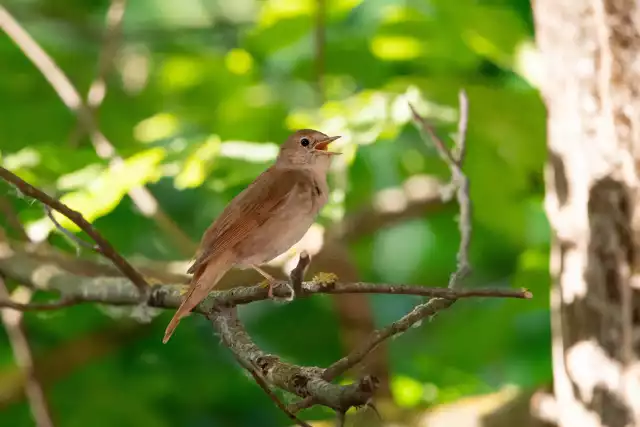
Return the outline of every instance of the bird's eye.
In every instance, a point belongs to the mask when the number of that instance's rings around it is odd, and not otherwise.
[[[310,143],[309,139],[305,137],[304,137],[300,139],[300,144],[305,147],[309,145]]]

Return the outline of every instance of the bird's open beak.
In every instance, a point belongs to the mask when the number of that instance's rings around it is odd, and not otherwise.
[[[332,154],[337,154],[339,153],[329,152],[327,150],[327,148],[330,143],[340,138],[342,136],[333,136],[325,139],[321,140],[315,144],[314,149],[316,150],[323,151]]]

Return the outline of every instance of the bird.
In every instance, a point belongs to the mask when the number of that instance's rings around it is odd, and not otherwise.
[[[182,302],[166,328],[163,344],[169,340],[182,318],[186,316],[205,298],[218,282],[231,268],[254,269],[268,282],[270,299],[277,280],[259,266],[287,251],[303,237],[329,198],[327,176],[333,157],[340,153],[328,151],[328,145],[341,136],[329,136],[314,129],[300,129],[289,136],[281,146],[275,162],[262,173],[230,202],[205,232],[201,240],[193,263],[187,271],[192,277]]]

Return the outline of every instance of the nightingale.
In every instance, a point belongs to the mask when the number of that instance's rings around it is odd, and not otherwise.
[[[190,313],[209,293],[226,272],[233,268],[254,269],[265,278],[269,285],[269,298],[273,296],[273,287],[277,280],[258,266],[285,252],[301,239],[313,223],[318,213],[328,200],[329,191],[327,181],[327,176],[333,156],[339,153],[328,151],[328,145],[341,136],[328,136],[316,130],[301,129],[289,136],[281,146],[276,161],[230,202],[203,235],[194,262],[187,272],[193,274],[188,291],[166,329],[162,343],[167,342],[182,318]]]

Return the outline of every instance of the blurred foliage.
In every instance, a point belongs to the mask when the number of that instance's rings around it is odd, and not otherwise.
[[[471,250],[474,271],[468,286],[527,287],[534,292],[535,300],[467,300],[391,342],[392,390],[397,403],[405,407],[425,407],[512,384],[530,388],[550,381],[548,305],[548,264],[549,232],[542,205],[545,122],[544,108],[535,85],[537,78],[529,1],[523,0],[328,0],[323,102],[316,89],[315,0],[134,0],[128,4],[124,20],[122,43],[107,81],[109,90],[97,116],[102,130],[125,160],[125,172],[113,173],[96,154],[86,135],[73,143],[77,122],[42,76],[5,34],[0,39],[0,147],[3,165],[84,213],[125,256],[140,255],[161,261],[184,258],[153,222],[141,216],[125,193],[134,186],[146,183],[169,216],[195,241],[221,209],[274,158],[279,144],[293,128],[312,127],[344,136],[337,145],[343,153],[331,177],[334,193],[319,222],[328,224],[370,203],[377,191],[399,186],[413,175],[430,174],[447,180],[448,172],[432,147],[426,146],[409,120],[408,100],[433,121],[443,136],[456,132],[458,89],[465,87],[470,103],[467,163],[474,209],[474,238]],[[190,318],[167,346],[158,339],[171,313],[165,313],[148,325],[132,326],[136,332],[114,333],[121,325],[97,307],[84,306],[53,313],[25,315],[36,358],[48,362],[49,395],[58,426],[287,426],[286,418],[236,364],[204,319]],[[458,236],[454,208],[359,237],[349,247],[363,281],[445,284],[455,264]],[[95,76],[108,0],[4,0],[5,5],[54,58],[84,94]],[[284,306],[266,302],[243,308],[242,314],[259,344],[296,363],[326,365],[340,356],[339,326],[328,297],[316,297]],[[31,233],[70,251],[70,246],[52,227],[39,208],[20,199],[13,189],[2,189]],[[418,299],[410,297],[371,296],[376,322],[382,325],[405,313]],[[23,399],[7,404],[0,392],[0,426],[32,426],[28,406]],[[5,332],[0,333],[0,385],[17,379]],[[110,348],[97,358],[54,358],[75,343],[75,352],[89,351],[78,343],[92,343]],[[311,416],[324,418],[332,414],[317,409]]]

